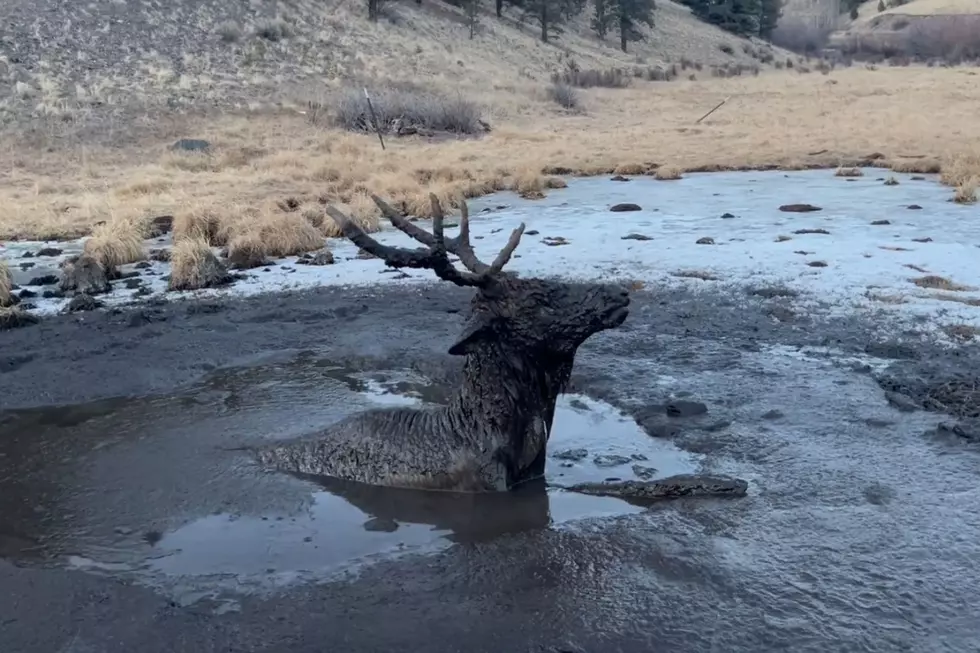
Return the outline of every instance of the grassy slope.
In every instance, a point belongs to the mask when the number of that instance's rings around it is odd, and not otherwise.
[[[122,22],[105,31],[105,16],[73,3],[72,14],[51,19],[44,1],[6,0],[0,22],[9,31],[16,11],[49,17],[49,23],[24,23],[16,63],[6,65],[7,81],[19,74],[29,91],[18,93],[14,83],[4,87],[10,130],[0,146],[0,226],[0,238],[83,235],[98,221],[131,221],[174,212],[183,223],[211,213],[233,234],[302,233],[297,216],[323,217],[317,197],[341,204],[368,224],[378,217],[365,193],[372,190],[424,213],[429,190],[451,201],[505,187],[535,192],[550,165],[585,174],[650,171],[653,164],[690,168],[833,164],[877,152],[914,168],[933,169],[941,157],[962,150],[980,129],[980,91],[968,69],[837,70],[828,75],[806,74],[800,58],[793,70],[725,79],[711,78],[708,65],[750,60],[738,39],[697,21],[683,7],[661,0],[652,37],[627,55],[590,37],[583,20],[571,26],[559,45],[540,45],[534,33],[485,15],[481,33],[471,42],[457,10],[433,1],[395,5],[390,19],[375,25],[365,21],[360,3],[297,2],[279,4],[287,36],[271,42],[251,32],[276,16],[250,13],[248,3],[114,0],[92,5],[119,13]],[[310,97],[330,99],[341,83],[388,79],[463,94],[480,102],[495,130],[480,139],[432,141],[416,138],[393,139],[382,153],[375,138],[312,125],[297,111]],[[635,81],[629,89],[593,89],[581,92],[583,111],[575,114],[554,105],[544,93],[549,74],[572,58],[584,69],[692,59],[706,68],[684,70],[676,82]],[[207,137],[215,147],[211,158],[178,157],[166,149],[174,137]],[[276,202],[288,196],[300,200],[300,211],[284,214]],[[695,119],[727,97],[730,102],[702,124]],[[228,43],[219,35],[232,29],[233,20],[240,34]],[[213,108],[204,117],[185,109]],[[37,147],[25,146],[25,133]]]
[[[349,0],[286,0],[276,3],[211,0],[103,0],[97,3],[66,3],[59,0],[5,0],[0,6],[0,28],[9,32],[0,42],[14,45],[7,53],[0,49],[0,75],[9,83],[0,85],[0,118],[16,122],[28,113],[92,119],[115,112],[208,107],[254,109],[299,104],[326,94],[342,81],[369,79],[406,80],[491,95],[495,89],[544,80],[569,57],[585,68],[609,67],[687,58],[704,64],[751,61],[739,48],[739,39],[694,19],[684,7],[662,0],[657,11],[657,27],[627,55],[617,51],[613,37],[601,44],[589,33],[585,16],[574,22],[556,45],[541,45],[532,24],[521,30],[512,15],[501,21],[492,16],[488,1],[478,37],[470,41],[460,10],[437,1],[392,3],[379,25],[365,21],[366,3]],[[280,39],[261,38],[255,32],[272,27],[284,34]],[[723,53],[718,47],[727,43],[734,47],[734,56]]]

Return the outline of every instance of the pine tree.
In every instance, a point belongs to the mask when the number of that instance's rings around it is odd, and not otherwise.
[[[616,19],[616,0],[594,0],[594,11],[590,26],[600,39],[604,40],[610,29],[613,25]]]
[[[758,34],[760,37],[768,40],[775,29],[782,14],[783,0],[761,0],[759,24],[759,30]]]
[[[621,50],[627,52],[628,42],[642,40],[643,36],[638,28],[642,24],[653,28],[654,22],[653,13],[655,9],[655,0],[615,0],[614,14],[619,29]]]
[[[584,8],[585,0],[524,0],[521,4],[524,10],[525,18],[532,20],[540,26],[540,32],[541,40],[546,43],[562,33],[561,24],[580,13]]]

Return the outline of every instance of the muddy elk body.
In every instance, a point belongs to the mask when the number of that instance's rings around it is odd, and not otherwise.
[[[348,240],[391,266],[432,269],[440,279],[476,289],[467,323],[448,353],[465,357],[462,383],[446,406],[381,408],[354,414],[312,436],[274,445],[258,453],[261,461],[287,471],[346,479],[378,485],[465,491],[498,491],[543,474],[547,445],[557,399],[569,381],[577,348],[596,332],[619,327],[627,317],[630,300],[626,287],[519,277],[502,270],[518,245],[525,227],[522,223],[490,265],[478,260],[470,243],[468,213],[463,203],[458,237],[445,238],[442,209],[434,195],[432,233],[422,230],[376,196],[372,197],[393,225],[426,247],[412,250],[381,245],[338,209],[327,209]],[[455,255],[467,270],[456,269],[448,255]]]

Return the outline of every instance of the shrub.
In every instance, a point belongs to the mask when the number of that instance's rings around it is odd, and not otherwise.
[[[279,41],[290,36],[291,32],[288,24],[282,19],[277,18],[275,19],[268,19],[259,21],[256,25],[255,30],[256,35],[266,40],[273,42]]]
[[[780,47],[797,52],[815,52],[824,48],[832,31],[831,27],[815,25],[802,18],[787,17],[782,19],[772,33],[771,38],[772,43]],[[787,60],[787,67],[792,67],[791,63]]]
[[[182,239],[176,242],[171,255],[171,273],[168,288],[172,290],[194,290],[222,285],[230,280],[224,265],[219,261],[210,248],[207,241],[199,237]]]
[[[119,266],[143,260],[146,256],[143,246],[144,232],[142,226],[135,221],[118,219],[94,227],[91,237],[85,241],[83,251],[94,259],[106,270],[111,270]]]
[[[595,87],[612,88],[627,88],[631,81],[630,76],[625,69],[613,68],[603,70],[593,69],[580,69],[573,65],[568,65],[564,71],[554,73],[551,79],[552,83],[564,83],[579,88],[591,88]]]
[[[460,96],[446,97],[435,93],[414,89],[390,89],[371,92],[371,102],[381,130],[388,131],[399,124],[427,130],[465,134],[482,133],[483,128],[480,123],[481,111],[479,105]],[[334,119],[338,126],[351,131],[374,131],[370,110],[362,89],[349,87],[342,94],[338,102]]]
[[[220,23],[216,26],[216,30],[222,42],[227,43],[233,43],[239,41],[242,34],[238,24],[231,20],[227,20]]]
[[[558,105],[568,110],[579,111],[581,106],[579,92],[569,84],[560,81],[550,85],[547,90],[548,97]]]

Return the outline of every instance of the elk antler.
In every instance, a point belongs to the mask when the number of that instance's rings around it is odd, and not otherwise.
[[[437,197],[430,193],[430,200],[432,204],[433,226],[431,234],[416,226],[379,197],[372,194],[372,198],[383,214],[394,226],[428,248],[409,249],[382,245],[368,235],[350,218],[332,206],[326,207],[326,212],[337,224],[345,236],[360,248],[383,260],[391,267],[427,268],[434,270],[438,277],[461,286],[485,286],[493,276],[499,273],[509,260],[519,243],[525,227],[524,222],[512,232],[509,241],[489,266],[478,260],[469,241],[468,209],[464,201],[461,207],[460,233],[457,238],[446,240],[444,236],[444,214]],[[449,260],[448,253],[456,254],[469,272],[457,270]]]

